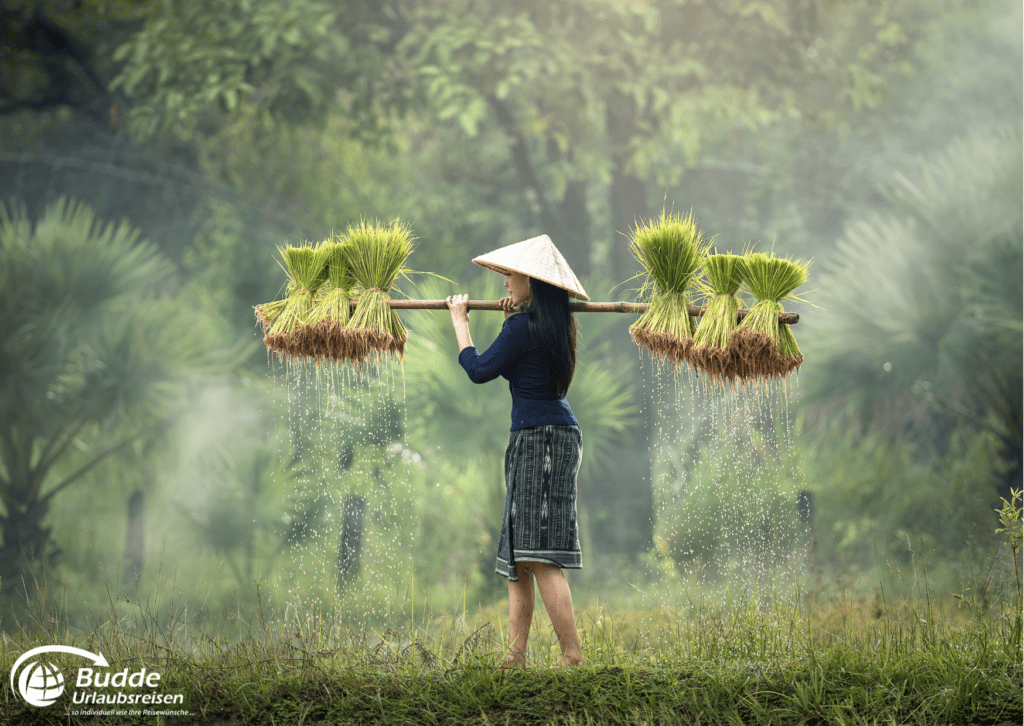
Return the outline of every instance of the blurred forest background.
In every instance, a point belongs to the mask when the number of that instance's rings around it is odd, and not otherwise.
[[[787,407],[735,443],[682,379],[676,395],[670,373],[655,374],[627,335],[630,316],[581,315],[584,348],[569,399],[584,428],[585,462],[579,485],[585,570],[571,575],[578,600],[631,604],[634,595],[721,582],[743,557],[728,546],[722,501],[752,501],[751,485],[783,502],[769,545],[803,553],[790,578],[825,594],[871,597],[900,573],[925,565],[934,587],[992,598],[1008,564],[997,552],[995,507],[1022,483],[1022,9],[1017,0],[0,0],[0,521],[0,590],[6,627],[45,600],[76,616],[141,598],[159,612],[201,618],[233,612],[243,603],[331,603],[378,616],[412,607],[459,610],[500,600],[506,588],[493,571],[509,407],[502,382],[473,387],[460,369],[448,314],[411,313],[405,364],[382,377],[336,379],[269,366],[252,308],[283,293],[276,246],[327,237],[363,217],[407,220],[419,238],[409,266],[457,280],[455,287],[421,276],[399,286],[409,297],[499,298],[501,278],[470,263],[474,255],[542,233],[551,235],[594,300],[632,299],[636,271],[624,235],[667,205],[693,214],[723,252],[753,244],[814,261],[797,336],[807,358]],[[496,336],[501,316],[475,312],[472,333],[481,348]],[[686,497],[697,481],[713,482],[712,496]]]

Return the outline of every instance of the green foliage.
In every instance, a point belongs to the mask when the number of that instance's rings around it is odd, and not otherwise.
[[[801,451],[790,442],[780,442],[781,429],[764,431],[753,425],[751,414],[737,411],[725,420],[711,423],[715,430],[709,440],[681,441],[664,453],[657,465],[659,480],[656,534],[680,575],[694,574],[703,583],[723,578],[731,582],[751,582],[788,563],[803,543],[803,528],[798,521],[796,503],[802,477],[800,469]],[[682,458],[689,451],[694,455],[690,462]]]
[[[840,130],[851,110],[877,107],[895,79],[909,72],[910,25],[932,2],[849,2],[818,13],[790,0],[750,3],[681,4],[665,0],[641,5],[573,0],[553,5],[520,6],[491,0],[463,0],[402,5],[345,4],[344,11],[309,0],[294,6],[272,1],[249,13],[245,0],[183,0],[173,12],[158,4],[138,35],[120,51],[127,64],[117,82],[134,98],[133,125],[147,134],[180,123],[189,130],[206,121],[190,138],[199,139],[233,125],[214,106],[237,108],[237,117],[251,116],[261,125],[284,119],[325,118],[343,134],[374,138],[389,130],[396,150],[407,153],[402,135],[410,128],[437,130],[468,150],[464,163],[445,164],[455,178],[469,179],[491,209],[513,200],[525,220],[546,229],[587,274],[592,260],[608,266],[602,273],[625,276],[629,261],[615,245],[618,233],[648,213],[647,184],[675,184],[704,157],[780,124]],[[363,210],[357,212],[414,219],[420,232],[429,233],[421,217],[404,209]],[[380,199],[404,198],[389,188],[384,195],[365,194],[363,207],[379,206]],[[349,167],[339,167],[336,176],[364,183]],[[325,143],[299,134],[298,146]],[[606,195],[608,204],[594,204],[595,195]],[[313,197],[327,196],[323,188],[310,190]]]
[[[210,718],[264,725],[308,720],[344,723],[425,721],[462,724],[586,722],[603,723],[873,723],[1000,723],[1017,716],[1021,686],[1020,648],[1005,618],[958,619],[913,601],[866,607],[837,602],[814,614],[780,603],[761,604],[743,597],[717,607],[620,611],[597,607],[580,615],[586,665],[558,671],[543,667],[554,660],[555,633],[537,633],[527,669],[510,673],[494,667],[504,652],[503,612],[497,608],[438,617],[394,613],[386,628],[353,628],[328,613],[290,612],[277,620],[257,586],[252,604],[240,605],[225,636],[174,618],[166,624],[151,604],[115,603],[110,617],[88,625],[81,644],[123,668],[159,667],[162,685],[182,693],[188,708]],[[6,639],[0,667],[11,668],[17,655],[40,642],[60,642],[59,611]],[[0,719],[68,724],[70,717],[11,698],[3,704]],[[75,656],[55,652],[50,658],[62,670],[75,668]],[[111,724],[128,724],[137,716],[107,716]],[[47,617],[55,608],[40,602]]]
[[[1020,162],[1022,155],[1019,133],[1006,130],[992,135],[976,135],[959,141],[922,163],[915,177],[899,175],[890,189],[898,210],[887,216],[873,215],[851,225],[838,245],[835,258],[820,284],[823,313],[816,315],[808,335],[816,364],[806,376],[812,402],[831,402],[854,431],[846,439],[850,454],[834,452],[828,465],[832,472],[846,472],[847,479],[834,479],[837,496],[861,480],[860,492],[877,492],[879,499],[837,499],[836,526],[847,530],[838,539],[850,547],[870,531],[910,533],[914,547],[922,537],[925,549],[948,559],[991,530],[992,506],[1020,468],[1021,312],[1022,227]],[[861,466],[836,466],[850,455],[867,457]],[[846,507],[862,512],[860,524],[839,513]],[[860,472],[872,472],[878,477],[862,481]],[[900,488],[887,488],[891,481],[905,482]]]
[[[943,454],[896,438],[877,428],[862,434],[843,425],[842,417],[830,416],[830,420],[803,426],[804,456],[802,464],[808,486],[815,492],[818,508],[816,533],[822,560],[840,572],[865,573],[875,570],[878,579],[889,579],[884,563],[908,566],[914,549],[934,563],[973,561],[990,550],[992,525],[991,502],[995,497],[997,474],[991,464],[998,451],[998,440],[989,432],[976,432],[965,428],[956,432]],[[949,587],[969,583],[969,573],[950,571]]]
[[[49,529],[43,526],[53,499],[107,458],[138,441],[153,438],[180,412],[182,390],[192,379],[224,369],[238,351],[228,350],[202,313],[181,314],[188,307],[183,298],[161,295],[158,287],[172,272],[170,264],[126,224],[101,224],[84,204],[60,200],[49,207],[34,225],[21,208],[0,209],[0,313],[0,376],[0,487],[3,588],[12,588],[35,562],[53,554]]]
[[[285,502],[294,490],[298,472],[295,461],[288,461],[265,443],[260,447],[242,452],[242,459],[225,450],[220,450],[221,456],[200,471],[193,470],[193,476],[200,475],[210,484],[212,491],[208,500],[201,502],[177,502],[178,515],[184,522],[184,532],[191,549],[227,562],[240,592],[256,580],[256,573],[263,568],[267,555],[266,541],[281,538],[281,514]],[[291,544],[284,540],[283,545]]]
[[[743,281],[740,261],[741,256],[729,253],[708,254],[701,268],[702,279],[700,281],[703,292],[708,295],[733,295],[738,292]]]
[[[890,188],[899,212],[884,216],[872,215],[851,224],[837,246],[835,257],[819,282],[822,310],[810,324],[816,333],[812,352],[818,373],[807,377],[812,398],[855,401],[869,414],[876,403],[908,394],[945,418],[994,427],[1003,435],[1019,430],[1019,405],[1016,414],[1004,403],[1020,391],[1021,288],[1022,250],[1021,178],[1020,174],[1021,144],[1018,132],[1005,130],[993,136],[978,135],[956,142],[930,160],[923,160],[915,178],[898,174]]]
[[[1002,540],[1015,555],[1020,551],[1024,537],[1021,506],[1018,502],[1021,498],[1021,490],[1011,490],[1011,500],[1001,499],[1003,506],[998,510],[1001,527],[995,530],[996,534],[1003,534]]]
[[[24,428],[25,432],[60,427],[62,414],[98,423],[111,413],[109,405],[118,394],[118,383],[95,340],[101,334],[108,347],[122,348],[132,342],[123,327],[143,324],[146,313],[125,305],[129,296],[145,294],[147,289],[166,279],[173,269],[151,244],[138,242],[138,233],[126,224],[101,224],[87,206],[62,199],[48,208],[42,219],[33,224],[22,207],[0,211],[0,252],[5,262],[0,268],[2,311],[0,315],[3,339],[0,396],[0,415],[7,430]],[[130,324],[125,317],[110,316],[112,312],[140,316]],[[29,465],[9,463],[10,471]]]
[[[483,149],[471,150],[456,144],[458,131],[428,126],[409,118],[396,131],[397,155],[362,146],[349,137],[350,121],[337,115],[326,120],[326,128],[294,127],[259,116],[250,107],[222,129],[196,140],[204,171],[244,199],[244,203],[207,200],[202,228],[185,255],[186,268],[209,288],[218,308],[238,330],[252,325],[253,306],[284,296],[279,267],[267,263],[281,239],[332,237],[360,218],[415,220],[417,233],[429,241],[416,251],[420,269],[441,271],[450,276],[452,260],[464,255],[468,273],[472,249],[481,249],[496,237],[526,234],[521,220],[527,207],[514,191],[464,183],[466,170],[491,165],[506,152],[506,139],[493,135]],[[250,361],[253,370],[265,370],[267,356],[256,353]]]
[[[778,303],[787,299],[798,299],[791,293],[806,282],[810,263],[799,260],[795,261],[777,257],[772,253],[749,252],[740,258],[741,275],[748,288],[757,300]]]
[[[1002,541],[1011,551],[1013,559],[1013,564],[1018,606],[1022,601],[1022,588],[1020,568],[1017,561],[1018,554],[1024,542],[1024,521],[1022,521],[1022,509],[1019,503],[1022,491],[1011,489],[1011,500],[1001,498],[1003,506],[998,510],[1000,527],[995,530],[996,534],[1002,534]]]
[[[755,129],[782,118],[804,116],[811,125],[836,125],[847,110],[877,106],[894,76],[909,71],[901,52],[908,42],[895,4],[846,3],[812,15],[802,6],[780,1],[683,5],[663,1],[644,6],[615,2],[572,2],[524,8],[491,1],[465,0],[454,3],[424,5],[409,13],[410,30],[397,48],[418,75],[438,118],[456,119],[470,136],[476,134],[488,107],[505,106],[513,111],[515,129],[527,139],[550,140],[566,153],[550,170],[553,199],[560,199],[569,181],[592,175],[609,176],[613,155],[621,155],[623,168],[640,179],[657,178],[659,185],[680,176],[663,155],[666,148],[680,149],[686,161],[693,164],[705,147],[741,129]],[[597,120],[608,116],[607,127]]]
[[[744,281],[757,300],[730,338],[730,346],[740,376],[744,379],[758,377],[783,377],[798,369],[803,359],[789,326],[779,322],[779,315],[783,310],[781,301],[787,299],[801,299],[792,293],[798,287],[806,282],[809,262],[797,261],[776,257],[773,253],[749,252],[740,259],[740,266]]]
[[[97,109],[102,114],[113,99],[107,92],[107,85],[117,70],[110,58],[115,48],[129,38],[138,28],[139,8],[148,0],[84,0],[71,5],[53,5],[36,2],[7,2],[4,7],[4,42],[0,50],[0,62],[4,69],[4,83],[0,93],[0,116],[9,116],[25,110],[36,116],[47,115],[49,111],[71,109],[95,117]]]
[[[232,115],[245,100],[257,96],[271,113],[296,120],[320,111],[334,96],[336,82],[368,71],[375,63],[365,52],[354,52],[341,20],[342,9],[334,4],[317,0],[278,3],[247,0],[219,0],[215,2],[152,2],[141,31],[116,51],[113,58],[125,64],[112,86],[145,101],[131,111],[129,125],[139,138],[148,138],[178,123],[187,133],[213,109]]]
[[[397,219],[389,225],[374,221],[361,221],[347,230],[346,239],[351,248],[350,261],[351,275],[364,289],[375,288],[388,292],[399,276],[406,276],[409,271],[404,265],[412,251],[414,238],[408,225]]]
[[[614,370],[614,363],[607,363],[592,352],[578,367],[573,381],[571,394],[573,410],[586,436],[586,454],[581,464],[580,476],[586,481],[611,466],[619,447],[636,423],[640,412],[636,400],[635,385],[624,381],[621,375]]]
[[[125,67],[117,87],[134,98],[133,130],[144,136],[169,127],[188,138],[207,175],[229,188],[211,194],[204,229],[185,260],[197,277],[186,310],[219,309],[234,316],[228,331],[252,325],[252,305],[280,295],[280,275],[266,260],[280,239],[323,238],[360,216],[412,219],[423,238],[424,269],[448,270],[453,261],[538,225],[549,232],[558,219],[579,235],[579,260],[612,266],[619,250],[607,240],[634,213],[627,200],[644,200],[648,185],[695,179],[684,198],[724,199],[721,219],[745,230],[739,239],[768,237],[765,220],[817,217],[804,209],[808,193],[839,217],[866,194],[855,189],[864,146],[836,161],[832,145],[808,145],[808,129],[853,130],[888,148],[904,148],[884,123],[850,111],[876,109],[922,54],[944,52],[930,41],[940,17],[958,38],[964,13],[945,14],[960,3],[861,1],[824,5],[798,0],[625,3],[613,1],[511,4],[483,0],[386,5],[183,0],[149,4],[139,32],[120,52]],[[1020,330],[1017,238],[990,259],[983,245],[950,245],[951,259],[969,269],[970,285],[932,269],[930,236],[905,268],[886,264],[895,237],[886,237],[875,257],[853,258],[828,287],[836,293],[822,319],[821,342],[838,350],[806,383],[829,399],[834,391],[862,402],[855,416],[888,425],[883,433],[925,439],[950,420],[969,421],[1013,440]],[[488,400],[465,399],[473,412],[470,437],[423,437],[454,461],[477,450],[480,427],[494,428],[495,460],[452,476],[476,499],[481,481],[494,481],[506,435]],[[984,175],[1015,156],[969,151],[977,163],[929,181],[913,176],[913,185],[936,201],[927,220],[902,225],[953,234],[945,211],[962,197],[955,183],[938,196],[927,189]],[[407,359],[408,382],[439,369],[455,383],[437,410],[451,413],[412,424],[449,431],[467,382],[437,360],[453,344],[442,331],[441,344],[413,367]],[[578,378],[572,399],[582,420],[589,395],[629,409],[628,388],[608,389],[609,380],[629,381],[619,359],[584,386]],[[997,182],[971,197],[977,220],[997,220],[989,202],[1021,198],[1014,185]],[[383,126],[392,129],[395,155],[360,147],[350,139]],[[429,106],[398,120],[389,111],[412,96],[411,85]],[[735,192],[736,179],[753,179],[765,193],[763,206]],[[584,423],[588,450],[583,466],[601,466],[593,433],[603,420]],[[119,379],[143,381],[123,367],[106,369],[104,387]],[[944,118],[984,115],[985,102],[977,100]],[[925,316],[929,346],[918,346],[910,329]],[[762,137],[770,159],[757,166],[751,135]],[[910,287],[884,305],[877,299],[900,287],[900,275]],[[831,317],[859,317],[862,310],[870,325],[848,325]],[[130,348],[133,339],[113,331],[105,339]],[[489,328],[491,315],[474,314],[474,330]],[[944,456],[948,430],[941,432],[934,456]],[[972,313],[959,315],[955,304],[966,296]],[[868,267],[879,288],[856,279]],[[846,510],[834,512],[846,523],[858,518]],[[630,176],[639,184],[628,189],[619,181]],[[584,201],[571,215],[574,192]],[[814,191],[801,186],[814,173]],[[908,378],[893,386],[893,371]],[[915,454],[933,455],[923,443]],[[265,356],[252,359],[263,371]]]
[[[406,106],[411,75],[441,120],[456,120],[468,136],[477,134],[494,101],[516,100],[525,112],[521,129],[532,127],[564,148],[575,147],[575,158],[555,179],[556,189],[581,170],[608,173],[601,157],[611,143],[596,120],[614,97],[635,105],[636,144],[627,164],[639,177],[648,177],[663,146],[685,146],[691,162],[706,142],[738,128],[753,128],[775,119],[802,114],[815,124],[837,124],[842,111],[877,106],[893,78],[910,70],[901,53],[909,41],[902,24],[914,8],[903,10],[892,4],[849,3],[811,14],[783,0],[687,7],[661,1],[649,7],[609,2],[568,2],[557,6],[521,8],[491,1],[467,0],[379,10],[353,2],[342,8],[314,0],[285,4],[222,0],[210,2],[153,3],[141,32],[116,52],[126,65],[114,85],[141,100],[133,113],[134,126],[147,136],[179,120],[188,127],[213,105],[232,112],[249,96],[274,113],[293,118],[339,103],[357,118],[377,115],[383,95],[385,108]]]

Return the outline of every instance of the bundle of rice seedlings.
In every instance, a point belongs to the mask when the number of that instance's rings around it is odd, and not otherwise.
[[[730,337],[737,326],[737,314],[743,304],[736,295],[743,280],[740,271],[740,256],[733,254],[712,254],[705,259],[702,270],[705,281],[703,285],[708,299],[701,319],[696,328],[688,359],[691,364],[702,371],[713,381],[727,383],[735,379],[737,375],[737,369],[733,354],[729,347]]]
[[[640,290],[641,297],[653,284],[654,289],[647,309],[628,330],[638,346],[647,347],[652,355],[663,359],[670,358],[676,365],[685,360],[693,341],[694,326],[689,313],[687,289],[710,248],[711,240],[706,241],[694,222],[692,212],[685,218],[677,214],[668,214],[663,210],[661,218],[638,226],[630,243],[632,253],[650,277]]]
[[[351,244],[347,238],[337,238],[331,243],[324,243],[324,253],[326,264],[327,284],[323,285],[301,328],[310,353],[316,360],[329,359],[340,362],[359,360],[348,345],[344,330],[351,317],[350,299],[356,283],[351,270]]]
[[[785,323],[780,323],[780,366],[782,370],[781,376],[787,376],[793,372],[798,372],[799,368],[803,361],[803,356],[800,351],[790,325]]]
[[[779,323],[778,316],[783,310],[781,300],[800,299],[792,294],[795,289],[806,282],[810,262],[794,261],[775,257],[773,253],[749,253],[741,258],[741,274],[748,288],[758,300],[730,337],[730,346],[737,361],[739,376],[745,380],[774,377],[784,377],[798,368],[803,360],[789,326]]]
[[[343,330],[345,355],[351,360],[364,360],[372,353],[379,357],[390,354],[402,357],[408,334],[397,313],[389,307],[389,292],[397,277],[409,273],[404,264],[414,248],[410,227],[396,219],[390,226],[376,221],[362,221],[356,226],[350,226],[346,235],[348,241],[351,276],[360,287],[357,298],[357,305],[348,324]]]
[[[315,248],[307,242],[301,245],[278,248],[286,264],[286,269],[289,279],[289,293],[284,305],[274,319],[263,341],[269,350],[276,350],[281,356],[300,357],[308,352],[303,346],[302,333],[297,331],[305,322],[313,306],[316,293],[327,280],[326,257],[327,250],[324,244]]]
[[[259,305],[255,307],[255,315],[265,334],[269,332],[274,323],[287,304],[287,300],[293,291],[293,285],[290,284],[286,294],[286,297],[272,302]]]

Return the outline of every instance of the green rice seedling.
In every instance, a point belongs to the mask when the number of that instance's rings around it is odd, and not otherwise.
[[[706,282],[702,284],[708,298],[702,318],[694,333],[694,342],[689,352],[688,359],[691,364],[705,373],[712,382],[730,383],[737,377],[737,366],[729,346],[730,336],[737,326],[737,314],[742,305],[741,300],[736,296],[742,281],[740,270],[740,256],[733,254],[713,254],[706,258],[702,270]]]
[[[340,362],[353,361],[353,352],[347,346],[344,330],[351,318],[351,298],[356,282],[352,275],[350,258],[352,247],[347,237],[336,237],[334,242],[325,246],[326,267],[328,284],[323,286],[302,327],[313,356],[316,360],[329,359]]]
[[[372,353],[379,357],[390,354],[402,357],[408,334],[397,313],[389,305],[389,293],[397,277],[411,272],[404,265],[414,247],[410,227],[396,219],[390,226],[376,221],[361,221],[358,225],[349,227],[346,236],[350,247],[349,254],[351,276],[360,287],[357,298],[357,305],[348,324],[343,331],[344,356],[350,360],[364,360]]]
[[[737,361],[739,375],[745,382],[757,378],[783,377],[798,369],[803,359],[788,325],[779,323],[778,316],[783,310],[781,301],[787,299],[801,299],[791,294],[795,289],[806,282],[810,262],[796,261],[775,257],[773,253],[748,253],[741,258],[741,273],[746,284],[757,300],[747,315],[730,337],[730,346]]]
[[[258,322],[263,329],[264,334],[268,333],[276,320],[287,304],[288,298],[292,293],[295,285],[292,282],[289,286],[285,297],[281,299],[255,306],[255,314]]]
[[[297,334],[295,330],[304,324],[313,306],[315,297],[319,289],[327,281],[326,258],[327,250],[323,244],[315,248],[307,242],[299,246],[278,248],[287,266],[286,270],[289,277],[289,296],[264,338],[264,342],[268,349],[276,350],[281,356],[300,357],[307,352],[301,344],[301,333]]]
[[[663,359],[669,358],[677,365],[685,360],[693,341],[694,326],[690,316],[687,289],[710,248],[711,240],[706,241],[694,222],[692,212],[685,218],[677,214],[668,214],[663,210],[661,218],[638,226],[630,242],[631,251],[649,277],[640,290],[641,297],[652,285],[654,289],[647,309],[630,328],[630,335],[639,346],[647,347],[652,355]]]
[[[798,346],[794,335],[789,324],[780,323],[779,328],[780,350],[780,364],[784,369],[783,376],[789,375],[790,373],[797,372],[803,360],[803,356]]]

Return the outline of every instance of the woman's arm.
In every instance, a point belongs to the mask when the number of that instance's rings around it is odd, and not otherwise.
[[[529,349],[529,336],[524,317],[521,321],[507,320],[498,336],[488,349],[481,354],[473,345],[469,332],[467,303],[469,295],[458,295],[447,298],[459,347],[459,362],[474,383],[484,383],[494,379],[510,368]]]
[[[453,324],[455,331],[460,353],[467,347],[473,347],[472,341],[469,330],[468,315],[468,294],[464,295],[456,295],[447,297],[447,303],[450,310]]]

